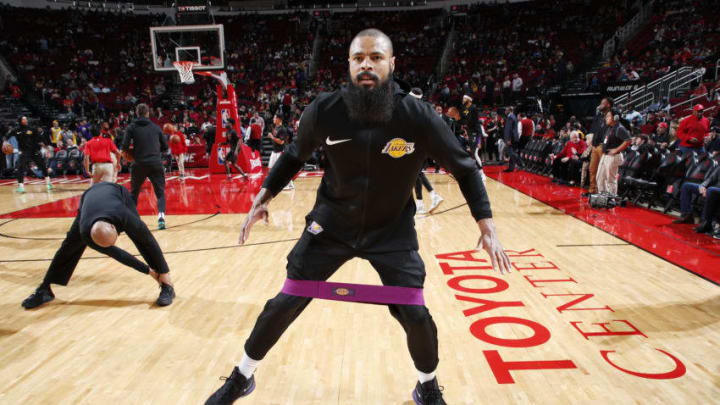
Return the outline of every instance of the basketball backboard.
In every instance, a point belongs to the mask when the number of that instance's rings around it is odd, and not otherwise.
[[[223,25],[186,25],[184,26],[172,26],[150,27],[151,45],[153,56],[153,66],[155,71],[176,71],[173,62],[180,61],[191,61],[199,64],[194,66],[192,70],[225,70],[224,50],[225,46]]]

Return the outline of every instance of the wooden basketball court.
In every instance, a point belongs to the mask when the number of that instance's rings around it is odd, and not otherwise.
[[[428,175],[445,201],[434,215],[417,217],[417,228],[427,271],[425,298],[438,327],[440,350],[438,377],[448,404],[713,404],[720,398],[720,290],[717,285],[490,178],[487,184],[501,241],[510,255],[516,271],[503,277],[487,268],[485,252],[471,253],[479,234],[455,181],[447,175]],[[222,383],[217,378],[228,374],[242,355],[244,342],[266,300],[278,293],[285,278],[285,257],[304,228],[304,215],[311,209],[319,179],[314,176],[295,180],[296,191],[282,193],[271,203],[271,225],[255,225],[247,246],[236,245],[243,213],[224,213],[222,199],[236,199],[245,210],[258,184],[210,178],[185,181],[169,180],[168,230],[153,232],[167,256],[178,297],[170,307],[154,307],[159,289],[152,279],[88,249],[68,287],[54,287],[56,301],[27,312],[19,304],[40,282],[70,223],[85,182],[58,184],[50,195],[41,184],[27,186],[28,194],[16,195],[12,185],[0,186],[0,250],[0,404],[201,404]],[[307,308],[262,363],[256,374],[257,390],[237,403],[261,405],[320,404],[413,404],[410,393],[418,379],[405,344],[404,333],[385,307],[316,300]],[[354,259],[330,280],[374,284],[380,280],[368,263]],[[48,218],[38,217],[44,206],[64,214]],[[120,237],[119,246],[136,253],[126,236]],[[155,215],[143,216],[154,229]],[[147,190],[140,199],[154,200]],[[184,205],[184,215],[174,215]]]

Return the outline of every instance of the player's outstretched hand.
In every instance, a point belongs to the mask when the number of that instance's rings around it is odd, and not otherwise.
[[[478,221],[481,233],[476,250],[484,249],[490,257],[493,269],[503,274],[511,272],[511,263],[498,238],[493,224],[492,219],[485,219]]]
[[[261,204],[259,205],[253,205],[253,206],[243,222],[240,233],[239,242],[241,245],[245,243],[249,237],[251,227],[260,220],[263,220],[267,225],[269,222],[269,215],[267,207],[267,204]]]

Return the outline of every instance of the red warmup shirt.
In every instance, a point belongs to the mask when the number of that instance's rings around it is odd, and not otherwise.
[[[523,118],[521,121],[522,133],[521,132],[522,137],[529,137],[533,135],[534,129],[534,123],[531,119],[527,118]]]
[[[703,146],[704,137],[709,133],[709,121],[706,117],[702,117],[699,121],[693,114],[680,122],[677,132],[677,136],[680,141],[680,146],[687,147],[699,147]],[[698,142],[694,144],[687,142],[694,137]]]
[[[570,142],[570,141],[566,143],[564,148],[560,154],[558,154],[557,158],[561,159],[565,157],[571,158],[575,154],[579,156],[584,152],[587,146],[585,142],[581,140],[576,141],[578,142]]]
[[[250,138],[252,139],[256,139],[258,140],[262,138],[262,128],[260,124],[256,123],[255,123],[251,125],[251,134]]]
[[[110,155],[113,151],[117,152],[118,150],[115,144],[108,138],[100,136],[89,140],[85,147],[85,154],[88,155],[91,163],[113,163]]]
[[[176,156],[178,155],[187,153],[187,149],[186,142],[184,135],[178,131],[173,132],[168,138],[169,139],[172,135],[176,135],[180,137],[180,142],[175,144],[171,142],[168,142],[171,152],[171,154]]]

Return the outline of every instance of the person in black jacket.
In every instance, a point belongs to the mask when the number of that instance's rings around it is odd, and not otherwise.
[[[136,108],[137,119],[128,126],[124,135],[121,149],[127,152],[132,142],[134,149],[133,156],[134,162],[131,167],[131,192],[134,200],[137,205],[141,188],[146,179],[149,178],[157,199],[158,211],[158,229],[165,229],[166,225],[165,218],[166,203],[165,194],[165,181],[162,154],[168,151],[168,145],[167,140],[160,127],[153,123],[149,118],[150,108],[145,104],[138,104]]]
[[[506,117],[504,129],[504,139],[506,146],[506,153],[509,157],[509,167],[503,171],[506,172],[510,172],[514,171],[516,165],[523,166],[519,155],[520,149],[519,151],[520,132],[518,126],[518,120],[513,107],[511,106],[505,108]]]
[[[43,281],[34,293],[23,301],[22,306],[27,309],[34,308],[53,300],[55,296],[51,289],[50,284],[67,285],[87,245],[142,273],[151,275],[160,285],[161,291],[156,303],[160,306],[170,305],[175,295],[169,273],[169,269],[159,245],[139,216],[133,198],[124,186],[107,182],[101,182],[91,187],[83,193],[76,217],[59,249],[54,256]],[[118,236],[122,232],[126,233],[148,264],[143,263],[132,255],[114,245]]]
[[[480,133],[478,130],[478,122],[479,114],[477,108],[473,103],[473,98],[468,94],[464,94],[462,101],[462,108],[460,109],[461,123],[463,127],[467,130],[468,137],[471,145],[477,145],[477,138]]]
[[[268,204],[298,172],[317,147],[324,144],[328,162],[318,192],[314,207],[306,219],[307,228],[288,256],[287,277],[293,280],[327,280],[345,262],[355,257],[367,259],[378,273],[384,285],[422,289],[426,270],[418,251],[418,242],[414,224],[415,205],[412,198],[412,189],[425,160],[431,156],[452,173],[458,183],[481,233],[479,245],[487,251],[494,267],[504,273],[510,271],[509,259],[503,251],[494,226],[489,200],[479,171],[472,157],[460,148],[446,124],[428,104],[408,95],[409,87],[392,79],[395,62],[391,40],[379,30],[369,29],[358,33],[350,45],[348,86],[334,92],[320,94],[303,112],[294,142],[288,145],[266,179],[241,227],[240,243],[247,242],[253,223],[268,219]],[[206,405],[228,405],[255,389],[254,371],[258,364],[310,302],[312,298],[281,293],[266,304],[245,344],[245,355],[226,382],[207,400]],[[413,396],[417,404],[445,405],[435,374],[438,361],[437,329],[425,305],[391,305],[389,312],[401,323],[407,335],[407,343],[419,377]]]
[[[18,186],[17,193],[25,193],[24,184],[24,179],[26,171],[31,162],[35,163],[45,179],[47,190],[51,191],[52,187],[45,160],[41,150],[46,145],[47,140],[35,130],[29,126],[27,117],[23,116],[18,119],[19,127],[13,132],[17,140],[20,152],[19,160],[16,169]]]

